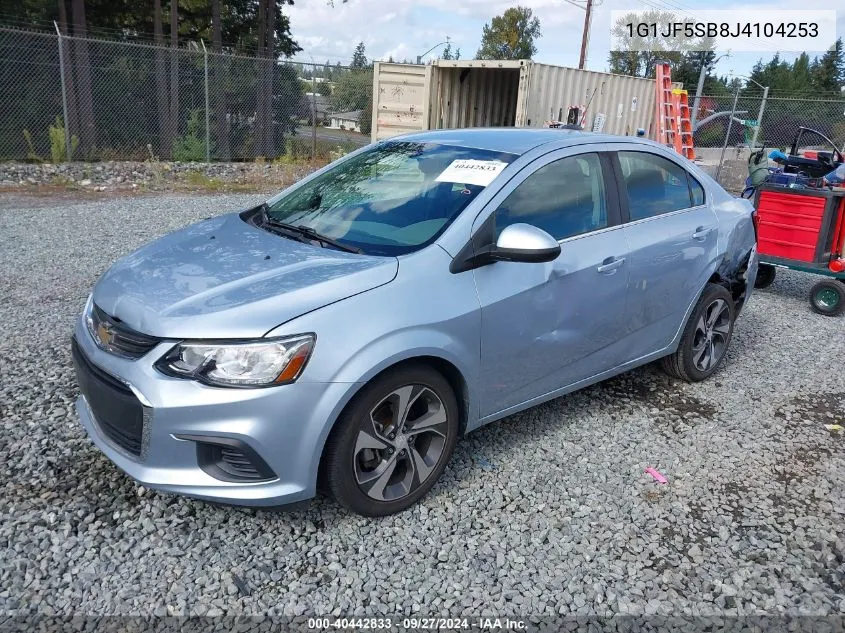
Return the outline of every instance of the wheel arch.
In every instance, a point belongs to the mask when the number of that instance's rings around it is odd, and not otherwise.
[[[331,421],[320,448],[320,455],[317,468],[317,485],[318,489],[322,488],[325,476],[325,468],[326,448],[330,437],[337,427],[338,422],[346,410],[353,405],[364,388],[379,377],[398,368],[413,365],[420,365],[432,368],[445,378],[454,392],[458,404],[459,414],[459,424],[458,437],[465,435],[470,422],[471,404],[472,400],[470,392],[469,382],[464,374],[455,363],[441,355],[430,353],[421,353],[393,360],[387,365],[371,371],[360,382],[352,383],[343,404]]]
[[[730,293],[733,299],[737,317],[740,313],[750,293],[749,281],[754,282],[749,273],[756,277],[756,269],[749,271],[754,247],[752,246],[740,252],[739,256],[726,253],[722,258],[708,280],[708,283],[714,283],[725,287]]]
[[[740,278],[750,260],[753,246],[744,251],[742,255],[733,259],[726,253],[712,261],[708,267],[709,277],[706,271],[702,274],[700,288],[687,307],[670,344],[663,351],[667,354],[672,353],[677,350],[687,322],[708,285],[712,283],[719,285],[727,289],[734,299],[735,315],[738,315],[748,295],[748,290],[746,282]],[[743,284],[740,289],[739,283]]]

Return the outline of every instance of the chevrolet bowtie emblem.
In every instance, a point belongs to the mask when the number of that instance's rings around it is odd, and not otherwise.
[[[111,327],[107,324],[103,323],[99,323],[97,327],[97,336],[102,347],[105,349],[109,348],[113,344],[114,338],[114,333]]]

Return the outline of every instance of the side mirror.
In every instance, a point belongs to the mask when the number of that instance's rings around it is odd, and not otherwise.
[[[552,261],[557,258],[561,251],[560,245],[553,237],[543,230],[531,225],[523,223],[517,223],[508,226],[502,230],[491,253],[492,259],[499,261],[534,263],[547,262]]]
[[[561,250],[559,243],[550,235],[537,227],[523,223],[516,223],[504,228],[496,241],[495,236],[495,215],[491,214],[471,239],[456,255],[449,268],[453,274],[464,272],[500,261],[534,263],[549,262],[557,258]]]

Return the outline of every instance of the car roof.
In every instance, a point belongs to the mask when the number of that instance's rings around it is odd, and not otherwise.
[[[630,137],[556,128],[501,128],[475,128],[436,130],[409,134],[387,139],[389,141],[395,140],[427,142],[501,152],[521,155],[539,146],[551,143],[561,147],[591,143],[615,143],[626,142],[639,145],[656,145],[652,141],[639,137]]]

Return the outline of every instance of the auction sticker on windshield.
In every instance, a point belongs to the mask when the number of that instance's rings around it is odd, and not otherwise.
[[[507,168],[507,163],[495,160],[491,161],[472,159],[459,159],[454,161],[435,179],[439,182],[447,182],[488,186],[503,169]]]

